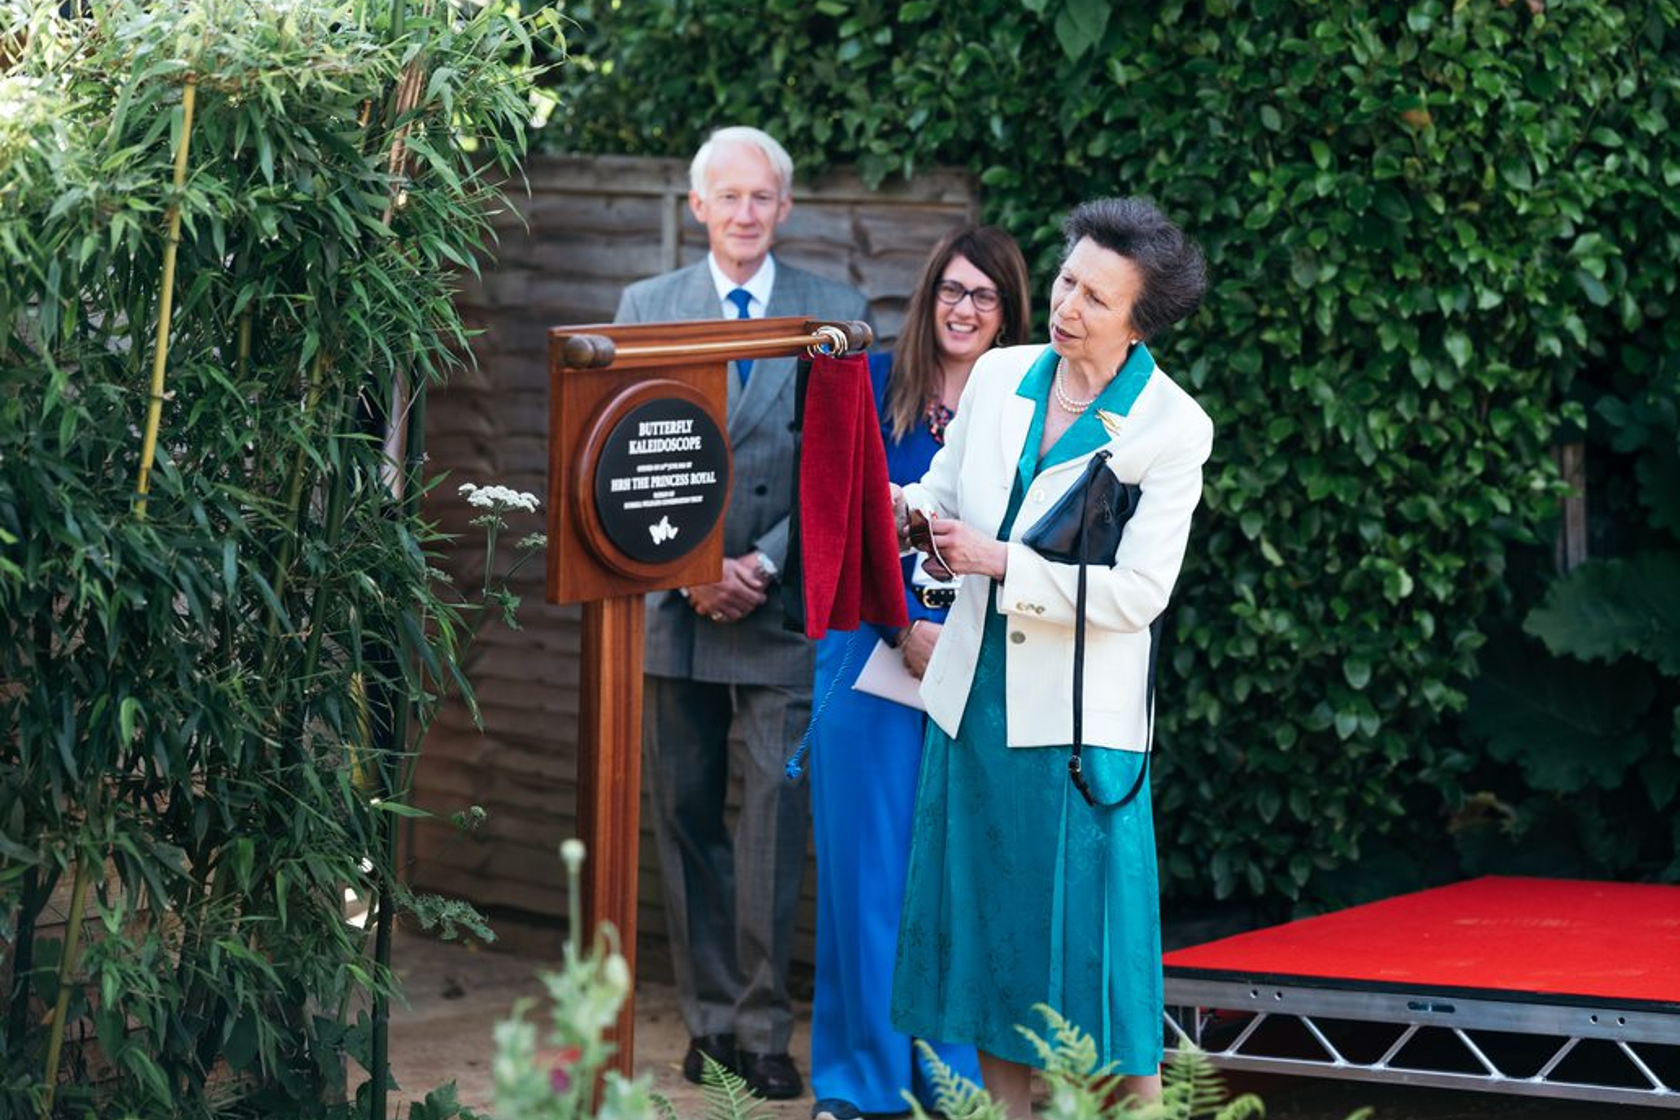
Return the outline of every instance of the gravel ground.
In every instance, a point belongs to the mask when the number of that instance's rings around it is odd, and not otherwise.
[[[400,1102],[416,1101],[434,1086],[454,1079],[463,1104],[488,1112],[492,1102],[490,1067],[493,1023],[507,1015],[515,999],[539,994],[535,973],[554,964],[534,958],[470,948],[409,936],[399,940],[393,956],[407,987],[408,1005],[394,1012],[390,1043]],[[1245,1078],[1235,1081],[1234,1088],[1263,1095],[1270,1120],[1343,1120],[1355,1108],[1370,1105],[1378,1120],[1633,1120],[1674,1114],[1666,1110],[1526,1098],[1494,1094],[1285,1077]],[[687,1042],[672,987],[644,982],[638,988],[635,1068],[652,1072],[656,1089],[670,1098],[683,1120],[695,1120],[703,1114],[698,1089],[681,1078],[680,1065]],[[812,1100],[807,1097],[769,1106],[766,1120],[807,1120]],[[803,1004],[791,1051],[805,1071],[809,1007]]]

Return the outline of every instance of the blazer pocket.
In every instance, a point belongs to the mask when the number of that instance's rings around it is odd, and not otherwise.
[[[1093,641],[1096,631],[1087,630],[1086,703],[1088,710],[1129,716],[1142,711],[1146,691],[1150,637],[1149,632],[1103,632],[1099,640]]]

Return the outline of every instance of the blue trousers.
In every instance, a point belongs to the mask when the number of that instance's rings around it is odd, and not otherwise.
[[[934,1095],[911,1038],[894,1030],[889,1019],[895,954],[925,726],[922,712],[850,689],[877,639],[867,627],[855,633],[835,632],[818,643],[814,705],[829,697],[813,735],[810,764],[811,804],[818,865],[816,975],[812,1022],[811,1082],[815,1097],[846,1099],[868,1114],[905,1112],[905,1090],[931,1107]],[[979,1070],[973,1047],[933,1044],[941,1060],[962,1076],[979,1083]]]

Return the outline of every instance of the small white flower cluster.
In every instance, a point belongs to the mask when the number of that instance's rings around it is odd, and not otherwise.
[[[471,483],[463,483],[459,488],[459,493],[465,495],[470,504],[476,507],[503,512],[513,510],[536,512],[540,503],[536,496],[528,492],[517,491],[500,485],[481,486]]]

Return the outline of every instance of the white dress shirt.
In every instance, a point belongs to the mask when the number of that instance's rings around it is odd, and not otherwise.
[[[745,288],[752,297],[749,306],[749,318],[761,318],[765,315],[773,287],[776,269],[773,255],[767,255],[759,270],[744,283],[737,283],[722,270],[714,254],[708,253],[707,259],[713,281],[718,295],[721,318],[734,319],[739,317],[737,307],[727,296],[737,288]]]

